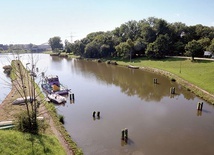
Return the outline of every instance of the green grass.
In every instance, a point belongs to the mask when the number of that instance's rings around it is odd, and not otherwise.
[[[11,130],[1,130],[0,133],[1,140],[0,147],[0,154],[11,155],[18,155],[29,154],[34,155],[32,154],[39,155],[44,155],[42,154],[51,155],[63,155],[67,154],[64,151],[64,150],[59,142],[54,136],[44,135],[32,135]]]
[[[202,60],[195,60],[194,62],[190,62],[192,61],[188,59],[176,58],[167,58],[160,60],[149,60],[145,58],[142,58],[138,59],[132,59],[132,63],[130,64],[142,67],[150,67],[159,69],[170,72],[195,85],[213,94],[214,94],[214,81],[213,77],[214,73],[214,61]],[[129,61],[119,60],[116,61],[121,65],[127,65],[131,63]]]

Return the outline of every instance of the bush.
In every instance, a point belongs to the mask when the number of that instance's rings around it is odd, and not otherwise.
[[[64,116],[62,115],[58,115],[59,119],[59,120],[63,125],[64,123]]]
[[[16,118],[17,118],[15,122],[15,126],[18,131],[31,133],[34,134],[38,134],[39,128],[38,123],[36,119],[33,119],[33,115],[31,112],[28,116],[27,112],[22,112],[18,114],[17,114]]]

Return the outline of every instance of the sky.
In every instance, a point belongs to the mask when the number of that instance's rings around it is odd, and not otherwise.
[[[56,36],[61,37],[62,41],[66,39],[69,41],[73,41],[81,39],[85,37],[92,32],[105,31],[111,31],[123,24],[131,20],[139,21],[151,17],[161,18],[170,23],[181,22],[189,26],[192,25],[201,24],[205,26],[214,26],[214,0],[175,0],[177,1],[169,0],[0,0],[0,44],[27,44],[32,43],[38,45],[48,42],[49,38]]]

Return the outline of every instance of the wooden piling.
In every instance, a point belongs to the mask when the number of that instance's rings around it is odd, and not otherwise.
[[[100,111],[97,112],[97,117],[100,118]]]
[[[74,93],[70,94],[70,100],[74,100],[74,94],[72,94]]]
[[[124,129],[125,135],[125,139],[128,139],[128,129],[126,128]]]
[[[94,119],[95,118],[96,112],[94,110],[93,115]]]
[[[121,139],[124,140],[125,138],[125,133],[124,129],[122,129],[121,134]]]

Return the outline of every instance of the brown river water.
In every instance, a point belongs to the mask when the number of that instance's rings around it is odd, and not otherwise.
[[[65,105],[56,105],[58,113],[64,116],[66,129],[77,144],[83,151],[85,155],[179,155],[214,155],[214,107],[196,96],[182,87],[175,82],[171,82],[168,78],[152,73],[139,70],[130,69],[125,67],[109,65],[107,64],[81,60],[52,57],[44,54],[36,54],[38,61],[37,66],[40,72],[44,71],[46,75],[58,75],[62,84],[70,88],[75,97],[74,103],[70,102],[69,96]],[[127,142],[121,140],[121,130],[128,128],[128,138]],[[202,111],[198,111],[195,107],[199,101],[204,103]],[[28,63],[29,59],[26,55],[22,55],[23,63]],[[175,87],[176,92],[174,96],[170,94],[170,87]],[[100,118],[92,116],[93,111],[100,112]],[[158,84],[153,84],[153,78],[157,78]],[[1,77],[6,76],[0,72]],[[0,57],[1,62],[5,61]],[[1,100],[5,96],[0,96]],[[40,81],[39,77],[36,81]]]

